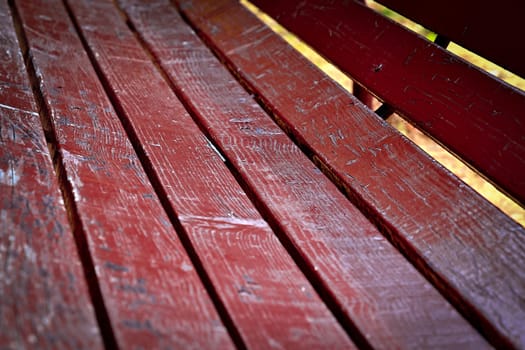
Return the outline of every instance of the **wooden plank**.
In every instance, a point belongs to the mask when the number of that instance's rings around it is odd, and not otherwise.
[[[110,324],[115,343],[108,342],[111,347],[130,348],[134,347],[153,348],[231,348],[233,344],[192,264],[145,174],[120,122],[101,86],[61,1],[18,1],[17,5],[23,21],[23,28],[29,44],[31,57],[56,137],[62,172],[70,190],[67,196],[74,210],[77,235],[85,235],[86,249],[91,256]]]
[[[522,22],[525,11],[525,2],[520,0],[488,1],[481,2],[473,0],[461,1],[448,0],[430,1],[423,3],[392,0],[378,0],[384,5],[421,24],[427,28],[491,60],[505,68],[525,77],[525,42],[519,38],[519,34],[523,32]]]
[[[82,267],[57,181],[23,60],[10,11],[6,1],[0,1],[0,349],[40,348],[67,349],[103,349],[102,342]]]
[[[274,115],[277,121],[311,156],[346,194],[421,271],[496,345],[525,347],[525,306],[521,296],[525,294],[525,271],[521,268],[525,262],[525,230],[483,199],[467,186],[451,175],[393,129],[377,117],[323,74],[238,4],[226,1],[182,1],[181,9],[189,21],[222,59]],[[173,40],[158,41],[161,48],[172,44]],[[163,56],[169,51],[159,49],[156,55]]]
[[[342,2],[321,0],[274,2],[255,0],[254,3],[260,6],[287,28],[298,35],[371,92],[390,105],[428,134],[482,173],[498,187],[525,206],[525,151],[525,126],[522,115],[525,108],[525,93],[483,73],[464,61],[360,4],[353,1]],[[492,26],[486,26],[489,31]]]
[[[321,293],[358,344],[363,347],[479,347],[487,347],[485,342],[380,234],[274,123],[187,26],[168,1],[132,1],[120,1],[132,23],[170,78],[181,97],[236,171],[282,239],[303,264],[307,275],[316,283]]]
[[[134,133],[136,139],[163,189],[169,202],[209,278],[214,290],[222,301],[240,338],[238,346],[252,348],[318,348],[350,349],[355,348],[350,339],[326,306],[237,182],[223,161],[200,131],[131,31],[111,1],[69,1],[85,40],[103,75],[107,86]],[[234,106],[237,102],[233,97],[224,101]],[[159,16],[152,16],[149,21],[155,21]]]

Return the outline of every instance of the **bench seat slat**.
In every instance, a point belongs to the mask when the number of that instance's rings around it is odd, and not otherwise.
[[[269,348],[276,344],[286,348],[316,348],[353,349],[354,345],[270,228],[257,211],[230,171],[208,142],[135,37],[112,2],[100,0],[81,1],[77,0],[69,3],[90,49],[93,53],[110,90],[135,135],[134,140],[141,148],[165,193],[171,207],[207,274],[214,290],[222,301],[244,345],[250,348]],[[158,12],[149,18],[149,22],[156,22],[163,12]],[[198,98],[205,101],[211,97],[201,94]],[[235,105],[233,96],[224,100]],[[148,2],[148,6],[155,8],[156,3]],[[176,27],[186,28],[186,24],[180,23]]]
[[[521,203],[525,204],[525,124],[523,117],[525,106],[525,93],[505,85],[442,49],[378,14],[355,1],[346,2],[317,0],[301,1],[271,1],[254,0],[255,4],[259,5],[288,29],[297,34],[379,98],[393,107],[424,131],[483,174],[497,186]]]
[[[74,203],[77,213],[77,234],[86,234],[87,246],[92,259],[117,346],[124,349],[133,347],[156,348],[175,346],[182,348],[232,348],[233,344],[192,264],[144,172],[131,144],[98,79],[61,1],[17,1],[31,53],[47,108],[50,112],[65,177],[72,190],[69,196]]]
[[[329,180],[325,178],[255,102],[180,18],[169,1],[132,1],[120,1],[133,24],[175,85],[179,94],[214,141],[254,195],[260,208],[305,264],[306,272],[331,295],[326,298],[333,300],[353,325],[349,330],[356,338],[359,346],[365,343],[374,347],[487,346],[484,341],[446,302],[347,200]]]
[[[226,1],[181,1],[181,9],[187,18],[226,63],[274,114],[277,122],[293,136],[352,200],[358,205],[430,280],[496,345],[525,347],[525,309],[521,295],[525,295],[525,273],[521,267],[525,262],[525,230],[447,172],[396,131],[383,122],[315,68],[236,2]]]
[[[0,343],[2,348],[79,348],[102,349],[103,345],[81,264],[67,218],[67,214],[57,181],[23,60],[7,1],[0,1],[0,97]]]

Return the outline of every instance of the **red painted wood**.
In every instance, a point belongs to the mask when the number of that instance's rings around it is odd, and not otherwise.
[[[523,33],[523,15],[525,11],[525,2],[520,0],[484,1],[466,0],[462,1],[446,0],[419,2],[392,0],[379,0],[379,2],[390,8],[459,44],[520,75],[525,78],[525,41],[520,38]]]
[[[439,142],[477,169],[504,191],[521,203],[525,204],[525,151],[525,124],[522,119],[525,108],[525,93],[502,83],[473,67],[442,49],[356,2],[326,1],[322,0],[269,2],[255,0],[256,4],[276,18],[286,27],[318,50],[351,76],[355,80],[398,111]],[[493,25],[487,25],[490,31]]]
[[[373,95],[369,93],[366,89],[362,87],[358,84],[354,82],[353,85],[353,94],[365,105],[370,108],[372,108],[373,100]]]
[[[101,85],[60,1],[34,1],[17,2],[30,48],[30,52],[53,125],[64,176],[72,192],[68,198],[74,202],[77,216],[75,224],[77,233],[86,236],[87,250],[91,255],[105,306],[118,347],[123,349],[135,347],[152,348],[176,347],[181,348],[231,348],[232,343],[209,297],[147,178],[119,120]]]
[[[107,81],[108,85],[129,121],[140,144],[168,198],[170,203],[210,279],[217,294],[222,301],[245,345],[250,348],[310,348],[353,349],[354,345],[256,209],[220,157],[215,152],[147,55],[111,1],[69,1],[83,34]],[[223,101],[235,106],[238,102],[233,95]],[[163,13],[157,11],[148,19],[155,22]],[[187,84],[200,83],[190,79]],[[203,102],[209,97],[200,95]],[[158,4],[148,2],[153,7]]]
[[[0,1],[0,348],[10,349],[51,348],[58,349],[77,348],[102,349],[102,343],[82,268],[57,181],[19,46],[7,1]]]
[[[308,159],[264,112],[187,26],[168,1],[133,1],[121,1],[130,19],[176,87],[179,94],[195,114],[196,118],[235,168],[262,210],[283,238],[304,262],[308,275],[320,284],[326,299],[333,300],[338,312],[343,313],[343,323],[361,346],[384,347],[486,347],[486,343],[382,236],[366,219]],[[232,27],[234,31],[247,27]]]
[[[363,104],[370,108],[373,108],[373,102],[374,96],[363,87],[357,83],[353,81],[353,92],[352,90],[353,95],[357,97]],[[365,0],[356,0],[361,3],[365,3]]]
[[[467,186],[448,173],[401,135],[359,104],[354,98],[325,76],[241,6],[231,1],[182,1],[181,8],[187,18],[226,63],[274,114],[278,123],[285,128],[352,200],[359,206],[429,279],[496,345],[525,347],[525,306],[521,297],[525,292],[525,271],[520,267],[525,265],[525,230],[483,199]],[[173,45],[173,40],[158,40],[159,55],[167,55],[166,45]]]

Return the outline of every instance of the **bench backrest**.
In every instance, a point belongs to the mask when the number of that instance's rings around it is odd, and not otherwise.
[[[447,0],[418,2],[416,1],[378,0],[384,5],[398,12],[429,29],[466,48],[521,76],[525,76],[525,41],[520,37],[523,33],[523,16],[525,12],[525,2],[518,0],[508,0],[496,2],[492,1],[477,1],[469,0],[461,1]]]
[[[469,64],[436,44],[418,36],[360,3],[352,1],[330,1],[320,0],[275,2],[255,0],[255,4],[330,60],[349,75],[352,79],[470,165],[518,202],[525,203],[525,127],[522,120],[525,109],[525,96],[523,92],[506,84]],[[438,10],[426,3],[422,5],[427,11],[392,0],[384,2],[422,21],[434,30],[442,29],[447,37],[465,43],[479,52],[487,51],[489,56],[520,72],[525,59],[519,57],[525,50],[511,49],[509,45],[525,45],[516,40],[509,44],[501,37],[520,23],[514,18],[522,13],[523,4],[499,8],[496,12],[509,14],[510,21],[500,20],[493,24],[483,26],[484,18],[490,15],[489,5],[471,6],[483,14],[478,18],[477,13],[470,16],[462,4],[453,8],[454,16],[445,16],[443,9]],[[458,26],[463,20],[467,21],[467,31],[459,32]],[[495,29],[497,22],[512,22],[508,26]],[[495,33],[493,41],[487,38],[487,30]],[[430,15],[435,10],[437,15]]]

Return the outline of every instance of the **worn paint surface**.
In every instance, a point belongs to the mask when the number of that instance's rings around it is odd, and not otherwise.
[[[525,204],[525,161],[525,124],[522,119],[525,108],[525,93],[503,83],[429,42],[356,2],[324,1],[305,1],[270,2],[255,1],[288,28],[318,50],[382,100],[389,104],[427,133],[482,173],[497,186],[521,203]],[[473,6],[480,11],[483,6]],[[490,32],[492,25],[486,25]],[[509,52],[519,51],[517,47]]]
[[[91,257],[105,307],[116,344],[122,348],[140,347],[149,348],[175,347],[180,348],[230,348],[232,344],[227,332],[175,231],[162,207],[108,98],[92,67],[65,9],[61,1],[19,1],[18,5],[29,44],[30,52],[56,137],[58,151],[61,158],[64,180],[70,188],[68,199],[76,211],[75,228],[80,235],[85,235],[87,252]]]
[[[17,1],[44,107],[44,126],[56,156],[59,181],[55,175],[5,2],[0,3],[0,39],[0,146],[0,189],[1,193],[0,280],[0,347],[101,348],[100,331],[107,346],[126,348],[134,346],[185,348],[353,348],[349,334],[360,347],[447,348],[483,348],[489,345],[444,298],[381,234],[386,234],[409,258],[495,344],[523,347],[525,279],[522,272],[525,232],[430,160],[304,60],[237,3],[229,1],[181,1],[182,11],[229,67],[274,114],[280,129],[182,20],[170,1],[120,0],[118,4],[103,0],[68,1],[86,48],[61,0]],[[280,128],[285,129],[323,170],[323,174]],[[92,293],[90,300],[77,250],[81,252]],[[379,75],[389,66],[375,61],[372,72]],[[64,184],[65,206],[58,190],[58,183]],[[360,208],[361,212],[340,192],[341,188]],[[135,34],[145,41],[146,49],[137,41]],[[67,208],[73,228],[67,223]],[[99,318],[98,330],[93,308]]]
[[[525,271],[520,268],[525,262],[525,230],[440,167],[400,135],[326,77],[243,8],[234,2],[226,1],[181,1],[181,10],[222,58],[275,115],[278,123],[285,128],[339,186],[382,230],[410,259],[452,302],[496,344],[513,344],[519,348],[525,345],[525,305],[522,297],[525,293]]]
[[[0,349],[38,348],[69,349],[99,349],[103,347],[77,250],[57,181],[23,60],[10,10],[6,1],[0,1]]]
[[[244,345],[250,348],[332,348],[349,349],[354,347],[350,339],[281,244],[269,226],[262,218],[210,142],[206,139],[139,43],[111,1],[73,1],[69,2],[90,48],[107,81],[109,87],[133,131],[135,143],[139,144],[172,208],[206,273]],[[158,21],[162,12],[155,12],[150,21]],[[159,9],[156,2],[147,2],[148,8]]]
[[[326,290],[342,317],[353,325],[347,325],[361,343],[377,347],[487,346],[482,339],[381,235],[316,167],[265,113],[187,26],[167,1],[156,1],[153,7],[150,2],[122,1],[130,18],[176,86],[177,90],[228,160],[234,167],[255,197],[261,209],[296,253],[311,276]]]

